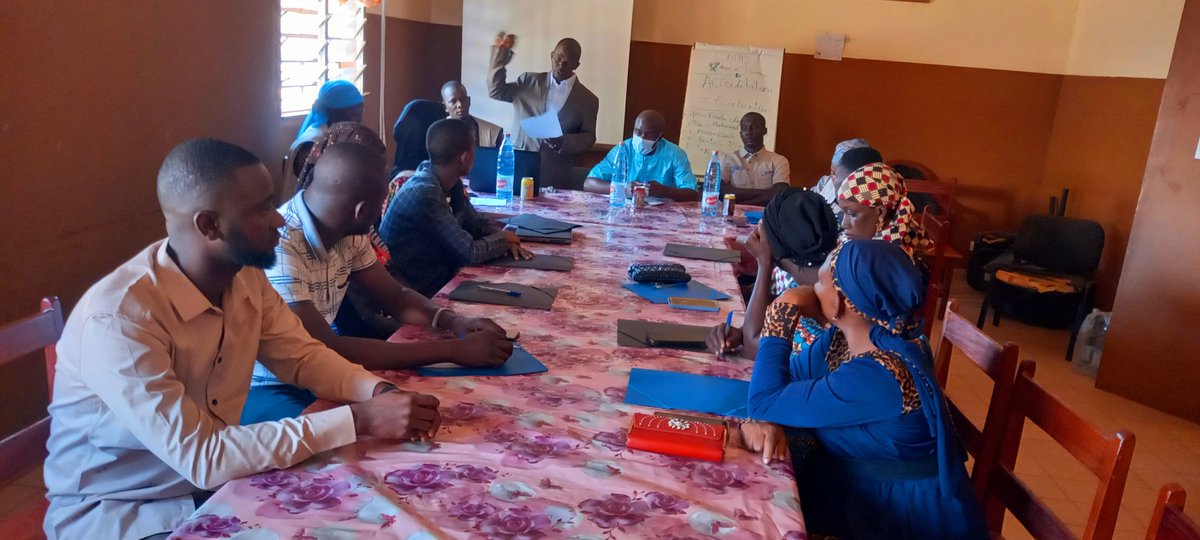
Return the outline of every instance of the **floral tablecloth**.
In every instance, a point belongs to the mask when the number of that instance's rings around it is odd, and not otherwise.
[[[490,267],[468,268],[442,291],[450,291],[464,278],[560,287],[552,311],[456,303],[456,312],[490,317],[521,332],[520,344],[550,368],[546,373],[530,376],[422,378],[411,372],[382,372],[403,388],[433,394],[440,399],[444,425],[434,442],[396,444],[370,440],[317,456],[290,469],[262,474],[228,483],[175,532],[178,538],[300,539],[400,538],[522,539],[567,538],[582,540],[624,538],[699,539],[806,538],[790,465],[778,461],[766,466],[746,451],[730,447],[722,463],[677,458],[627,449],[624,443],[633,411],[653,411],[622,403],[630,367],[645,367],[748,379],[752,362],[740,359],[720,361],[708,353],[616,347],[616,320],[630,318],[708,325],[723,321],[723,314],[676,310],[650,303],[620,287],[628,263],[640,260],[663,260],[662,247],[668,242],[724,247],[723,235],[699,233],[700,227],[724,231],[726,223],[708,224],[678,207],[639,209],[621,224],[601,225],[593,218],[607,209],[582,194],[569,194],[542,208],[527,203],[523,210],[582,223],[571,246],[533,245],[535,252],[574,256],[577,267],[569,273]],[[731,264],[679,259],[697,280],[732,295],[726,309],[741,309]],[[431,337],[425,329],[405,328],[391,339],[406,340]]]

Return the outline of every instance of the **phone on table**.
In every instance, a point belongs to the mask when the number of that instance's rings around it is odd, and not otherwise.
[[[720,310],[720,305],[716,301],[709,299],[702,299],[686,297],[668,297],[668,305],[673,308],[699,311],[716,312]]]

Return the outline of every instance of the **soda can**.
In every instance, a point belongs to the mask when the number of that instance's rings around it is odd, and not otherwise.
[[[647,206],[647,201],[646,201],[648,190],[647,186],[641,184],[633,186],[633,199],[635,208],[643,208]]]
[[[520,193],[522,199],[530,200],[534,198],[535,192],[534,179],[531,177],[523,177],[521,181],[521,188]]]
[[[736,198],[735,194],[726,194],[723,201],[722,216],[729,217],[733,217],[736,202]]]

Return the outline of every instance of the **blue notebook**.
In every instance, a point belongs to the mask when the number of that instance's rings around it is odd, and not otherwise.
[[[416,370],[421,376],[432,377],[474,376],[480,377],[487,376],[506,376],[539,373],[548,371],[547,367],[519,345],[514,343],[513,353],[503,365],[496,367],[437,367],[431,366],[421,367]]]
[[[698,282],[693,280],[688,282],[670,285],[663,285],[632,283],[627,283],[622,286],[654,304],[667,304],[670,297],[681,297],[714,300],[730,300],[730,296]]]
[[[633,368],[630,372],[624,403],[659,408],[698,412],[743,418],[748,417],[747,405],[749,385],[748,381],[685,373],[637,368]]]
[[[749,225],[755,225],[762,219],[763,215],[763,211],[746,211],[745,216]]]

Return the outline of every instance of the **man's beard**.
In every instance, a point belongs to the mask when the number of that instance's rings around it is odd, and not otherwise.
[[[264,269],[268,269],[274,266],[276,262],[276,253],[274,247],[264,252],[256,252],[247,247],[248,241],[245,235],[240,230],[231,230],[228,236],[228,242],[227,253],[233,263],[238,265]]]

